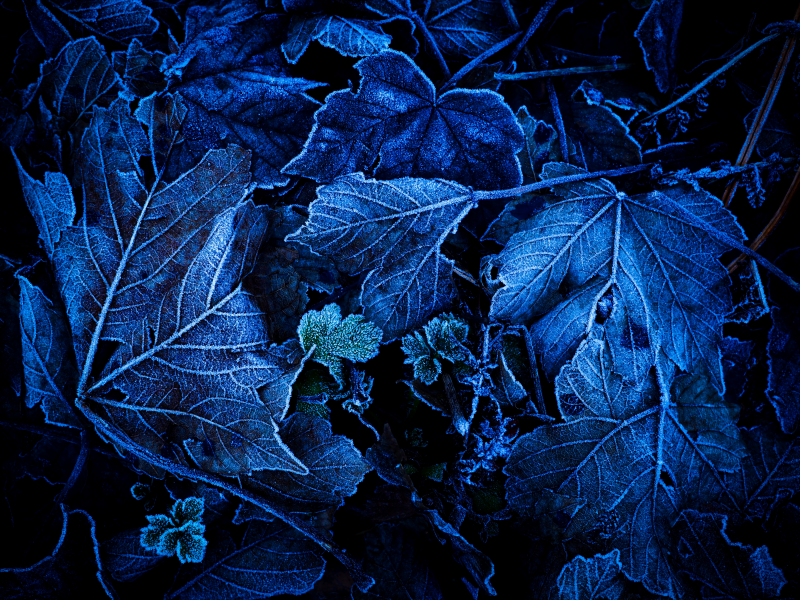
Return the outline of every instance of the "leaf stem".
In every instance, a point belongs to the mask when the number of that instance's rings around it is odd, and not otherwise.
[[[569,153],[565,128],[556,91],[551,78],[546,79],[546,86],[556,126],[558,132],[559,146],[563,162],[569,163]]]
[[[407,13],[407,14],[414,24],[416,26],[420,29],[427,44],[438,62],[443,75],[445,78],[450,79],[451,75],[449,68],[435,39],[422,18],[413,10]]]
[[[526,31],[525,34],[513,51],[508,59],[510,64],[517,57],[532,36],[541,24],[557,0],[546,0],[545,4],[540,9]],[[508,8],[506,9],[507,16],[509,14]],[[513,18],[516,22],[516,17]]]
[[[617,64],[609,64],[589,66],[556,69],[513,73],[494,73],[495,79],[504,80],[533,80],[543,78],[558,76],[565,76],[583,73],[591,73],[613,71],[618,71],[630,69],[633,65],[629,63],[621,63]]]
[[[761,46],[776,38],[780,35],[776,33],[766,37],[753,44],[735,56],[723,66],[715,71],[679,98],[665,107],[644,118],[641,122],[647,122],[677,106],[693,95],[731,67],[743,58]]]
[[[83,470],[89,449],[88,434],[85,430],[81,430],[80,439],[80,448],[78,456],[68,479],[58,496],[55,502],[58,504],[63,503]]]
[[[565,184],[604,177],[616,177],[647,170],[655,166],[657,163],[648,163],[617,169],[583,173],[548,179],[538,182],[513,188],[491,191],[477,191],[473,192],[473,197],[476,201],[491,200],[516,197],[528,193],[543,189]]]
[[[780,87],[797,39],[797,36],[789,36],[786,40],[780,56],[772,75],[768,86],[736,162],[736,166],[742,166],[748,163],[764,125],[768,117]],[[722,197],[723,203],[727,208],[738,186],[739,178],[736,174],[727,185]],[[797,22],[800,18],[800,4],[795,13],[793,21]]]
[[[277,508],[260,496],[237,486],[233,482],[202,470],[178,464],[167,458],[155,454],[131,440],[126,434],[112,427],[91,410],[87,402],[81,398],[77,398],[76,404],[79,409],[106,438],[140,458],[177,476],[203,482],[224,490],[241,499],[260,507],[307,537],[333,556],[345,566],[353,577],[360,590],[367,591],[375,581],[363,572],[358,564],[333,542],[328,540],[315,528],[292,515]]]
[[[479,66],[492,56],[505,48],[519,38],[523,33],[517,32],[489,48],[477,57],[469,62],[451,77],[442,87],[440,91],[444,91],[453,86],[462,78],[478,66]]]

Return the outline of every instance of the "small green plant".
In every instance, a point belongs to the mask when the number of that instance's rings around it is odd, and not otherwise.
[[[149,525],[141,529],[140,543],[143,547],[164,556],[170,556],[177,555],[181,563],[198,563],[203,560],[207,543],[204,537],[205,527],[201,520],[204,507],[204,499],[196,497],[191,497],[176,501],[169,514],[146,515]]]
[[[319,311],[309,311],[302,317],[298,329],[298,336],[303,349],[307,352],[314,348],[312,359],[326,366],[340,387],[344,385],[344,358],[356,362],[364,362],[377,355],[382,336],[382,331],[361,315],[349,315],[343,320],[341,316],[341,310],[337,304],[329,304]]]
[[[458,375],[468,373],[470,363],[474,362],[474,357],[470,351],[465,345],[469,328],[466,322],[456,317],[449,312],[431,320],[423,327],[423,331],[415,331],[402,338],[402,349],[406,355],[405,364],[413,364],[414,370],[414,377],[426,385],[431,385],[437,380],[442,371],[442,361],[447,361],[453,365],[453,374]]]

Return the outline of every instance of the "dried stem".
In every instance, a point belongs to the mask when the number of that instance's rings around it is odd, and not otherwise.
[[[422,18],[416,13],[416,12],[412,11],[407,14],[414,24],[422,33],[430,49],[433,53],[445,78],[450,79],[451,75],[449,68],[435,39]]]
[[[515,73],[495,73],[494,78],[501,80],[533,80],[543,78],[558,76],[565,76],[577,74],[627,70],[631,68],[633,64],[623,63],[617,64],[609,64],[590,66],[576,67]]]
[[[773,73],[766,91],[736,162],[736,166],[742,166],[748,163],[764,125],[769,115],[772,106],[779,90],[796,42],[796,36],[789,36],[786,40],[782,51]],[[724,191],[722,198],[723,204],[727,207],[730,203],[738,185],[738,175],[734,175]],[[800,6],[799,4],[793,19],[796,23],[800,18]]]
[[[798,167],[793,179],[782,201],[774,215],[760,233],[753,241],[748,248],[755,253],[770,235],[785,214],[794,196],[800,187],[800,167]],[[730,274],[734,273],[737,269],[739,265],[746,257],[744,253],[742,253],[728,265],[727,269]]]
[[[557,0],[546,0],[545,4],[540,9],[529,26],[524,35],[509,57],[509,63],[513,61],[519,54],[532,36],[541,24]],[[506,9],[507,16],[510,10]]]
[[[446,82],[442,87],[440,91],[444,91],[453,86],[462,78],[493,55],[505,48],[516,40],[522,35],[521,32],[517,32],[509,37],[494,45],[472,60],[463,67]]]

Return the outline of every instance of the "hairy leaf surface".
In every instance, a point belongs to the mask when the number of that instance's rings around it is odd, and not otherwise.
[[[330,15],[293,15],[289,27],[288,39],[281,46],[288,62],[295,64],[305,52],[313,39],[326,47],[334,49],[345,56],[356,57],[368,56],[386,50],[391,42],[391,36],[384,33],[379,24],[369,20],[344,18]]]
[[[359,173],[340,178],[335,183],[319,188],[318,199],[311,204],[309,220],[301,229],[287,238],[308,245],[313,251],[333,259],[341,271],[352,274],[368,271],[362,286],[361,302],[365,317],[384,331],[384,342],[388,342],[420,326],[434,313],[446,308],[456,293],[452,279],[452,262],[441,254],[440,247],[449,233],[454,230],[473,205],[471,192],[465,187],[446,181],[405,178],[386,182],[366,179]]]
[[[605,318],[613,308],[625,312],[627,337],[611,342],[629,348],[653,348],[659,336],[664,353],[683,370],[700,369],[708,374],[717,388],[724,391],[719,350],[720,328],[732,305],[726,271],[715,258],[727,248],[673,208],[670,198],[711,225],[737,239],[744,237],[733,216],[712,195],[680,187],[631,197],[617,190],[610,182],[601,179],[553,188],[562,199],[534,215],[529,229],[513,235],[503,252],[491,261],[499,270],[498,279],[503,285],[492,298],[491,314],[498,319],[534,324],[535,338],[549,372],[554,375],[585,332],[591,329],[598,314]],[[544,178],[580,172],[578,168],[552,163],[544,167]]]
[[[302,153],[287,166],[285,172],[309,177],[321,182],[329,182],[342,175],[364,170],[381,158],[374,175],[381,178],[394,178],[408,175],[420,177],[440,177],[482,189],[497,189],[521,183],[520,165],[516,155],[523,145],[522,131],[513,114],[500,95],[488,90],[451,90],[438,97],[433,83],[405,54],[390,50],[366,58],[356,64],[362,78],[358,91],[344,90],[335,92],[327,98],[325,106],[316,113],[314,127]]]
[[[171,146],[181,129],[155,126],[147,134],[122,101],[109,110],[98,109],[84,137],[79,165],[83,186],[84,217],[64,234],[55,254],[55,267],[70,322],[80,375],[77,394],[90,395],[103,411],[103,416],[145,447],[179,458],[184,450],[199,466],[215,472],[234,474],[263,468],[307,471],[279,440],[275,420],[285,415],[291,382],[302,363],[287,369],[285,352],[270,346],[262,315],[238,281],[245,275],[265,228],[264,212],[243,200],[249,185],[249,153],[236,146],[211,152],[193,169],[169,185],[147,183],[138,158],[158,148]],[[117,347],[106,365],[96,364],[101,341]],[[255,391],[261,387],[271,390],[265,404]],[[113,388],[122,392],[123,400],[108,394]],[[163,119],[147,119],[150,124],[167,122]],[[159,175],[157,156],[152,161]]]

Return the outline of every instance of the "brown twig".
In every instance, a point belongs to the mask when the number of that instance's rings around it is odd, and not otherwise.
[[[783,217],[787,210],[794,196],[800,188],[800,167],[798,167],[793,179],[781,203],[773,216],[761,232],[749,246],[751,250],[756,251],[766,240]],[[741,254],[728,265],[727,269],[730,274],[734,273],[738,267],[739,263],[747,257],[743,254]]]
[[[774,70],[766,91],[736,162],[736,166],[742,166],[748,163],[778,92],[797,40],[796,36],[788,36],[785,41],[783,49]],[[725,190],[722,197],[723,204],[727,207],[730,203],[738,185],[739,179],[738,173],[732,177]],[[800,5],[799,5],[792,20],[796,22],[800,20]]]

